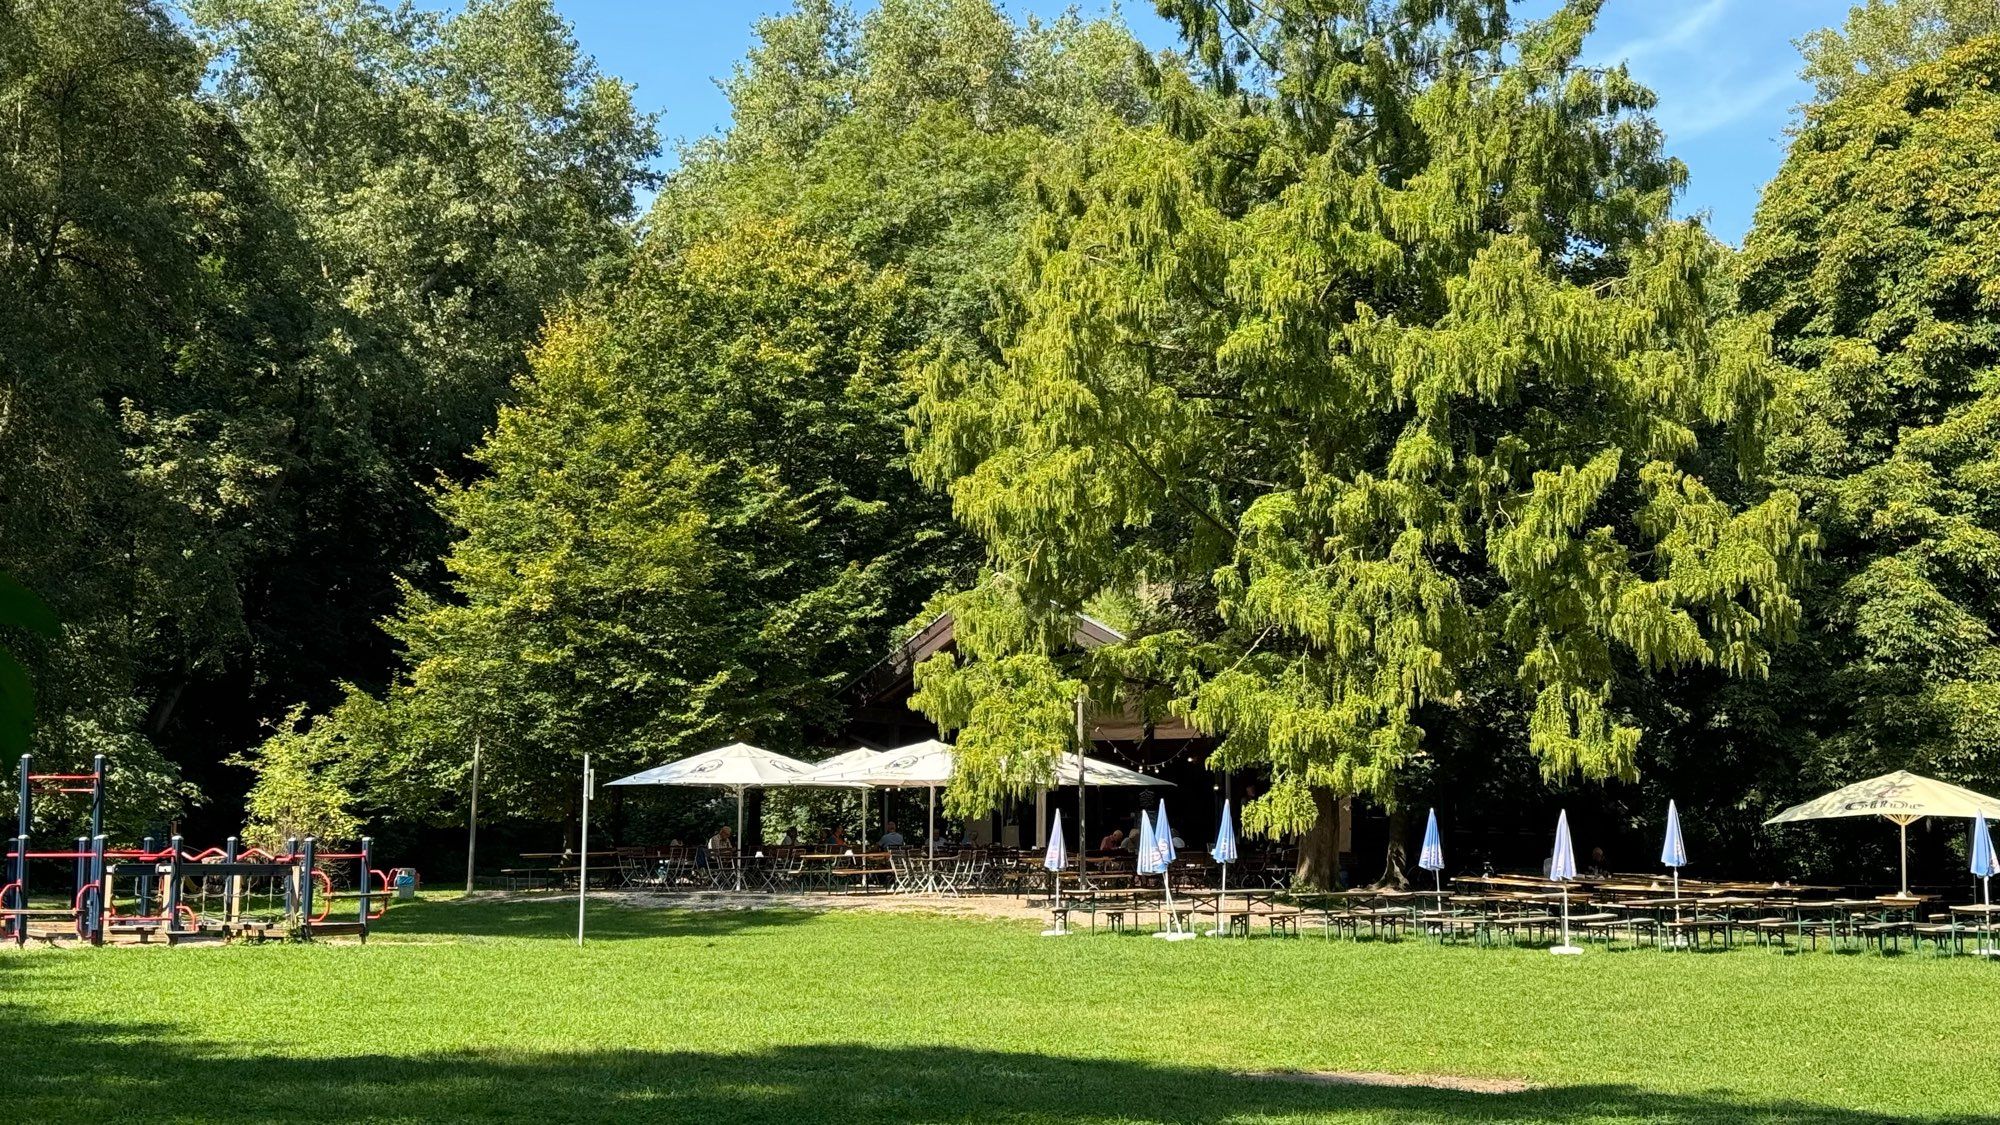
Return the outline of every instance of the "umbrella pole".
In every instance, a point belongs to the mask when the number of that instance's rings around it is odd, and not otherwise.
[[[1221,864],[1221,881],[1216,910],[1216,936],[1227,936],[1224,926],[1224,918],[1226,901],[1227,873],[1228,864]]]
[[[1901,897],[1908,898],[1909,894],[1907,864],[1908,856],[1907,830],[1909,822],[1906,818],[1898,821],[1901,838]]]
[[[745,795],[745,787],[737,786],[738,812],[736,832],[736,890],[740,892],[744,889],[743,872],[743,858],[745,815],[744,811]]]
[[[1085,749],[1087,745],[1084,714],[1084,698],[1080,693],[1076,701],[1077,762],[1078,776],[1078,796],[1079,804],[1077,821],[1079,837],[1078,856],[1079,889],[1089,887],[1087,872],[1087,831],[1085,789]]]

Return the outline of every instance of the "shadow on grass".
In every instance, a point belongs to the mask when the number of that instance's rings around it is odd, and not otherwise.
[[[397,904],[373,924],[372,932],[387,940],[399,937],[495,937],[575,941],[578,904],[573,896],[544,896],[447,900]],[[794,925],[817,917],[812,911],[765,907],[680,910],[665,902],[659,907],[625,905],[594,898],[589,902],[586,928],[589,941],[611,941],[670,937],[715,936]]]
[[[409,1044],[408,1053],[331,1056],[286,1053],[249,1043],[192,1041],[170,1027],[138,1020],[53,1021],[27,1003],[0,1001],[0,1099],[15,1120],[104,1122],[118,1120],[343,1122],[401,1120],[776,1122],[1031,1122],[1148,1121],[1192,1123],[1276,1119],[1361,1119],[1380,1122],[1786,1121],[1814,1125],[1848,1125],[1905,1120],[1800,1103],[1746,1101],[1723,1092],[1669,1095],[1626,1086],[1583,1084],[1501,1094],[1277,1080],[1216,1069],[1136,1060],[1106,1060],[972,1048],[831,1043],[734,1052],[721,1048],[672,1052],[586,1049],[571,1052],[463,1049],[422,1052],[421,1043],[453,1043],[450,1027],[382,1027],[383,1040]],[[0,998],[11,975],[36,972],[29,957],[0,957]],[[1932,1122],[1996,1125],[1997,1117],[1938,1117]],[[310,1013],[271,1012],[272,1021],[310,1020]]]

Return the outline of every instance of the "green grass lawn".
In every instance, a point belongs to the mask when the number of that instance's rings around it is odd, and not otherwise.
[[[689,1120],[694,1121],[1712,1121],[2000,1120],[2000,964],[1928,956],[1604,953],[1564,959],[1540,951],[1266,939],[1172,943],[1105,935],[1043,941],[1029,925],[913,915],[647,912],[597,905],[589,947],[573,946],[574,905],[556,901],[442,901],[398,907],[369,944],[48,950],[0,954],[0,1102],[19,1121]],[[1500,1095],[1268,1079],[1269,1071],[1382,1071],[1528,1079],[1539,1088]]]

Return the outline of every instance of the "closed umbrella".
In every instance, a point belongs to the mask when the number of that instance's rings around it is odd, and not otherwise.
[[[1238,859],[1238,847],[1232,818],[1230,801],[1226,798],[1215,846],[1211,850],[1211,857],[1221,866],[1221,883],[1217,902],[1216,935],[1220,936],[1225,933],[1223,920],[1226,891],[1228,865]]]
[[[1433,871],[1439,911],[1443,911],[1441,884],[1441,872],[1444,862],[1437,819],[1433,808],[1429,812],[1418,864],[1421,869]]]
[[[1908,825],[1926,816],[1972,818],[1988,807],[2000,808],[1999,800],[1956,785],[1904,771],[1898,771],[1860,782],[1787,809],[1764,822],[1768,825],[1814,819],[1879,815],[1900,826],[1902,847],[1901,894],[1908,898]]]
[[[1163,798],[1159,803],[1153,826],[1153,847],[1155,870],[1162,876],[1169,928],[1155,936],[1171,940],[1193,939],[1196,935],[1181,928],[1179,917],[1175,911],[1171,890],[1171,865],[1178,857],[1171,827],[1168,822],[1165,802]]]
[[[1554,848],[1551,858],[1549,876],[1562,884],[1562,916],[1563,938],[1562,944],[1551,951],[1557,954],[1580,954],[1583,950],[1571,944],[1569,926],[1569,902],[1567,881],[1576,878],[1577,870],[1568,822],[1565,809],[1559,815]]]
[[[1041,936],[1062,936],[1068,933],[1061,904],[1061,873],[1068,861],[1061,817],[1061,810],[1057,810],[1054,816],[1049,841],[1042,865],[1050,873],[1055,886],[1055,906],[1051,927],[1043,932]]]
[[[1970,872],[1981,879],[1983,904],[1987,910],[1981,929],[1981,941],[1977,953],[1987,956],[2000,955],[2000,949],[1991,945],[1989,939],[1992,932],[1993,917],[1991,913],[1990,878],[1996,871],[1996,858],[1994,845],[1982,809],[1976,813],[1970,852]]]
[[[1689,862],[1675,802],[1670,799],[1667,817],[1666,833],[1660,858],[1663,865],[1671,868],[1673,872],[1673,896],[1676,900],[1680,898],[1678,879],[1680,868]],[[1684,944],[1684,936],[1676,933],[1675,945]],[[1680,908],[1677,901],[1675,908],[1677,924],[1680,919]]]

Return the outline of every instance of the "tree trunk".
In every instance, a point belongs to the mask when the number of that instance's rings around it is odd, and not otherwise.
[[[1387,829],[1387,844],[1385,850],[1384,870],[1379,885],[1398,889],[1409,889],[1409,862],[1407,839],[1409,828],[1408,803],[1398,800],[1390,810]]]
[[[1337,889],[1339,884],[1339,853],[1340,799],[1331,789],[1315,789],[1316,820],[1311,829],[1300,839],[1294,878],[1294,886],[1328,890]]]

